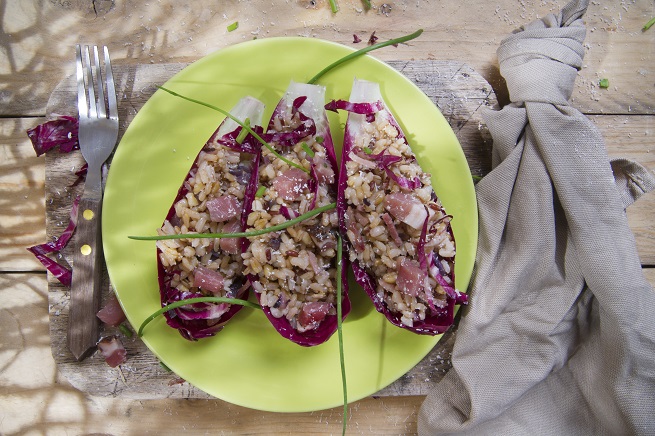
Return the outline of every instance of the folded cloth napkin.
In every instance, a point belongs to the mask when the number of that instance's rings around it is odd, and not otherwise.
[[[655,176],[640,165],[623,159],[610,162],[601,135],[589,120],[569,104],[576,76],[583,63],[585,28],[581,20],[589,0],[579,0],[568,3],[558,15],[549,15],[528,25],[503,40],[498,52],[501,73],[506,80],[512,102],[500,111],[489,111],[486,121],[493,138],[493,170],[476,185],[480,223],[476,266],[470,288],[470,306],[463,312],[452,356],[453,367],[428,395],[420,410],[418,422],[419,434],[537,434],[655,434],[655,292],[643,276],[633,236],[627,222],[625,208],[643,194],[655,188]]]

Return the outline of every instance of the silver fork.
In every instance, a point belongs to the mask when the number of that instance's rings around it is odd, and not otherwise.
[[[117,141],[119,127],[115,87],[108,49],[104,46],[104,72],[99,58],[97,46],[93,46],[93,63],[89,51],[89,46],[76,45],[76,67],[78,94],[79,128],[78,134],[81,152],[88,166],[83,195],[79,202],[72,276],[68,331],[68,347],[77,360],[82,360],[93,352],[99,339],[99,321],[96,314],[99,309],[103,257],[100,224],[103,191],[102,186],[102,166],[112,153]]]

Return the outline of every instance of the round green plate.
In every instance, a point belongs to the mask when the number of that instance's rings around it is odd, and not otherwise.
[[[153,235],[160,226],[196,155],[224,117],[211,109],[157,91],[141,109],[123,136],[112,162],[105,193],[102,221],[104,248],[110,278],[130,323],[135,327],[160,307],[154,242],[129,240],[128,235]],[[324,344],[310,348],[300,347],[280,337],[261,312],[245,307],[214,337],[194,342],[186,341],[160,317],[146,327],[142,340],[162,362],[181,377],[207,393],[231,403],[259,410],[293,412],[321,410],[341,405],[343,400],[337,334]],[[363,56],[323,76],[319,84],[327,86],[327,99],[348,99],[354,77],[380,82],[383,96],[401,124],[422,167],[431,173],[435,191],[453,218],[453,226],[457,243],[456,279],[459,290],[466,290],[472,270],[477,240],[477,209],[471,175],[462,150],[451,128],[434,104],[409,80],[392,68],[370,56]],[[294,37],[254,40],[222,49],[190,65],[167,82],[166,88],[228,110],[243,96],[251,95],[266,103],[266,121],[291,80],[305,82],[326,65],[353,51],[349,47],[314,39]],[[350,292],[353,308],[343,326],[344,347],[349,402],[375,393],[403,375],[424,358],[440,338],[413,334],[391,325],[377,312],[362,290],[351,282]],[[341,148],[345,114],[329,114],[338,156]]]

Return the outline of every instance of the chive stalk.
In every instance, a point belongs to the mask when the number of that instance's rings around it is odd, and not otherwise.
[[[343,249],[341,236],[337,234],[337,258],[336,256],[337,268],[336,274],[337,280],[336,286],[337,316],[337,329],[341,372],[343,395],[343,412],[342,435],[345,435],[347,423],[348,408],[347,391],[347,386],[344,355],[343,344],[342,321],[342,282],[341,278],[342,270],[342,251]]]
[[[363,3],[366,10],[370,10],[372,7],[371,1],[369,0],[363,0]]]
[[[336,0],[329,0],[329,2],[331,9],[332,13],[335,14],[339,11],[339,8],[336,2]]]
[[[302,166],[291,161],[282,156],[269,144],[259,135],[247,125],[227,111],[224,110],[218,107],[196,99],[182,95],[174,91],[168,89],[162,86],[158,86],[158,88],[172,95],[183,99],[209,108],[215,110],[231,119],[239,125],[259,141],[264,146],[277,157],[289,165],[299,169],[309,174],[310,171]]]
[[[128,338],[131,338],[133,335],[132,331],[123,323],[119,325],[119,329],[122,334]]]
[[[655,24],[655,17],[654,17],[650,20],[643,26],[642,31],[646,31]]]
[[[142,338],[144,328],[152,321],[161,315],[170,310],[184,306],[199,303],[222,303],[235,304],[250,307],[256,309],[261,309],[261,306],[255,303],[246,300],[223,297],[197,297],[188,299],[176,301],[165,306],[155,312],[145,319],[138,330],[138,336]]]
[[[326,211],[334,209],[336,206],[335,202],[316,208],[297,217],[286,221],[280,224],[269,227],[263,229],[253,230],[245,232],[227,233],[200,233],[178,234],[167,235],[147,236],[128,236],[129,239],[138,240],[157,240],[180,239],[201,239],[208,238],[212,239],[229,238],[252,237],[285,229],[296,224]]]
[[[314,152],[309,146],[306,142],[302,142],[302,144],[301,145],[306,154],[311,158],[315,156],[315,154]]]
[[[265,193],[267,188],[264,186],[259,186],[259,187],[256,192],[255,195],[256,198],[261,198]]]
[[[248,133],[248,131],[246,128],[242,128],[238,135],[236,139],[237,144],[242,144],[246,137]],[[250,128],[251,126],[249,117],[244,120],[244,124]]]
[[[339,59],[326,67],[306,83],[310,84],[314,84],[325,74],[334,68],[354,58],[358,57],[371,51],[391,45],[395,45],[401,43],[403,43],[416,38],[421,35],[424,29],[420,29],[413,33],[402,37],[401,37],[378,43],[361,49]]]
[[[239,25],[238,21],[236,21],[231,24],[227,26],[227,31],[230,32],[231,32],[237,29]]]

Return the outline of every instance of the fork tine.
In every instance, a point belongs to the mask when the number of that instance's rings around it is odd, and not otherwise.
[[[88,116],[91,118],[97,118],[96,99],[95,95],[94,84],[88,46],[84,47],[83,55],[86,66],[85,70],[86,74],[86,86],[88,94],[89,100],[89,106]]]
[[[78,98],[78,111],[80,118],[87,118],[89,115],[89,108],[87,103],[87,99],[85,86],[84,79],[84,71],[83,67],[81,47],[80,45],[76,45],[76,74],[77,78]]]
[[[97,46],[93,46],[94,62],[93,66],[93,70],[97,84],[97,112],[99,118],[107,118],[107,114],[106,110],[104,89],[105,85],[103,83],[103,75],[98,54],[98,50]],[[96,86],[96,83],[93,83],[94,87]]]
[[[105,73],[107,94],[107,98],[109,110],[109,118],[118,120],[117,104],[117,100],[113,75],[109,53],[108,48],[104,45],[105,69]]]

